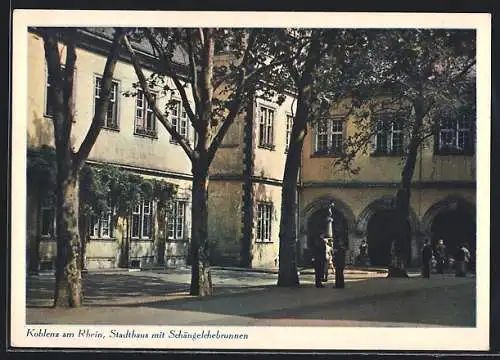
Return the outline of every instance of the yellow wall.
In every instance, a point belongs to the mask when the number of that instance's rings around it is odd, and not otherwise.
[[[118,115],[119,131],[102,129],[98,138],[90,154],[89,159],[182,173],[190,174],[191,168],[189,161],[181,147],[170,143],[170,136],[163,126],[157,121],[158,139],[134,135],[135,97],[127,97],[120,95],[118,101]],[[43,47],[43,42],[37,35],[29,34],[28,51],[28,67],[29,71],[28,82],[28,147],[37,147],[43,144],[52,144],[52,124],[50,118],[44,118],[45,90],[45,63]],[[72,138],[74,146],[78,148],[90,126],[94,107],[94,75],[102,75],[106,59],[104,56],[78,48],[77,55],[75,82],[75,122],[73,126]],[[119,83],[119,93],[132,89],[132,84],[137,81],[133,68],[129,63],[118,62],[113,76]],[[158,98],[158,107],[162,110],[167,98]],[[193,134],[192,127],[189,134]],[[147,77],[149,72],[145,71]]]

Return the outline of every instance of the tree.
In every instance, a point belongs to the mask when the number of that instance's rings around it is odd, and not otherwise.
[[[121,29],[116,29],[111,46],[109,50],[103,74],[102,85],[99,96],[101,100],[97,102],[94,116],[90,128],[78,150],[72,142],[71,133],[74,115],[73,100],[73,92],[74,72],[76,60],[77,28],[40,28],[43,38],[46,62],[51,86],[48,95],[52,102],[57,174],[56,179],[56,230],[57,246],[56,269],[56,281],[54,303],[55,307],[77,307],[81,305],[83,297],[81,273],[81,240],[79,234],[79,172],[88,156],[98,136],[105,119],[111,91],[112,79],[120,48],[120,43],[123,33]],[[63,68],[62,63],[59,42],[66,49],[66,58]]]
[[[192,187],[192,223],[190,255],[192,267],[190,294],[203,296],[212,294],[212,285],[210,271],[207,221],[208,211],[207,207],[208,171],[218,149],[234,119],[244,111],[246,102],[251,99],[263,75],[284,61],[268,57],[265,52],[266,42],[265,30],[225,29],[202,28],[198,29],[181,28],[177,29],[138,29],[136,39],[146,39],[157,61],[157,71],[148,78],[144,75],[139,58],[126,36],[124,41],[136,72],[141,89],[159,121],[186,153],[192,165],[193,182]],[[169,104],[163,112],[158,108],[151,92],[155,88],[167,93],[177,92],[182,100],[182,105],[196,134],[196,143],[193,144],[171,124],[168,118]],[[176,60],[179,55],[187,60],[185,64],[179,64]]]
[[[410,239],[406,229],[406,223],[408,219],[412,180],[419,148],[429,137],[436,136],[436,141],[443,119],[466,117],[474,120],[475,106],[475,35],[473,31],[428,29],[405,29],[396,30],[371,31],[367,33],[370,47],[366,60],[366,70],[360,73],[357,96],[365,100],[371,98],[368,104],[359,108],[358,117],[354,122],[358,131],[347,139],[344,156],[335,164],[341,167],[351,169],[358,151],[366,152],[374,136],[381,131],[381,115],[389,113],[393,117],[401,118],[401,127],[407,138],[402,154],[404,161],[399,188],[396,193],[393,209],[393,251],[391,263],[389,267],[389,277],[407,276],[404,266]],[[471,150],[473,146],[472,138],[463,139],[466,150]]]
[[[277,36],[279,40],[274,51],[283,52],[291,59],[284,70],[287,74],[281,77],[296,93],[297,110],[293,120],[283,179],[280,227],[280,248],[278,286],[299,286],[299,281],[296,262],[297,254],[296,245],[297,241],[296,224],[297,200],[297,181],[303,142],[306,135],[308,125],[321,124],[323,120],[329,117],[330,113],[337,102],[351,95],[353,86],[353,81],[363,64],[360,60],[366,47],[366,37],[362,36],[364,32],[357,30],[335,29],[277,29]]]

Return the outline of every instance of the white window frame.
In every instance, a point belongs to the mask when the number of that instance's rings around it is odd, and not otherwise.
[[[141,228],[141,238],[146,239],[150,239],[152,238],[153,228],[153,206],[152,201],[143,201],[142,204]],[[149,232],[146,228],[146,220],[150,221],[149,222]]]
[[[265,148],[270,150],[274,149],[274,132],[276,113],[276,109],[259,103],[257,112],[258,114],[258,142],[260,148]]]
[[[106,116],[104,120],[104,124],[102,124],[102,128],[106,129],[119,130],[119,114],[118,103],[119,85],[119,81],[112,79],[111,97],[108,106],[108,110]],[[102,76],[100,75],[94,75],[94,89],[93,87],[94,94],[93,98],[94,106],[94,115],[96,110],[97,100],[100,99],[99,93],[101,88]],[[113,112],[114,121],[111,124],[108,120],[110,108]]]
[[[343,150],[344,140],[345,125],[345,121],[343,118],[331,117],[333,118],[324,119],[322,120],[314,126],[315,132],[314,141],[314,149],[313,153],[316,155],[332,156],[336,156],[340,155]],[[340,145],[340,149],[334,148],[334,139],[338,139],[339,136],[341,141]],[[333,125],[341,124],[341,130],[339,130]]]
[[[113,237],[112,218],[113,212],[110,206],[108,204],[106,213],[99,217],[99,218],[93,216],[91,220],[90,237],[95,238],[108,239]],[[107,229],[107,232],[104,231]]]
[[[171,201],[169,205],[169,209],[167,213],[166,229],[167,239],[170,240],[183,240],[185,236],[186,228],[186,217],[187,201],[184,199],[176,199]]]
[[[171,108],[170,119],[171,124],[174,129],[183,137],[189,142],[189,128],[190,123],[189,118],[181,100],[174,99],[170,107]],[[176,140],[171,136],[170,143],[179,145]]]
[[[290,142],[293,123],[294,118],[292,114],[286,114],[286,123],[285,142],[285,153],[287,153],[289,148],[289,144]]]
[[[401,155],[404,151],[404,133],[402,128],[402,124],[400,120],[393,120],[381,119],[376,122],[376,129],[373,141],[374,141],[374,153],[384,155]],[[400,138],[400,149],[395,149],[395,140]],[[383,144],[380,143],[379,139],[382,139]]]
[[[131,226],[130,233],[132,239],[151,240],[153,237],[154,226],[153,219],[153,201],[143,200],[133,205],[131,217]],[[134,217],[138,217],[138,222],[137,226],[138,234],[134,234]],[[149,220],[149,224],[150,230],[148,235],[147,230],[145,228],[145,223],[148,218]]]
[[[257,214],[256,221],[257,219],[256,230],[256,242],[265,243],[272,242],[272,224],[273,204],[268,202],[257,202]]]
[[[134,134],[144,136],[156,137],[157,133],[156,126],[156,117],[151,106],[150,106],[148,102],[145,94],[142,90],[138,90],[136,97],[135,117],[134,126]],[[156,103],[156,94],[152,93],[152,95]],[[152,120],[151,121],[151,126],[148,125],[151,116]]]
[[[438,136],[438,152],[444,152],[449,151],[453,153],[463,153],[467,152],[469,146],[472,147],[472,144],[467,144],[465,141],[465,134],[468,134],[469,138],[469,141],[472,141],[472,121],[468,118],[455,118],[453,119],[445,119],[440,122],[440,126]],[[449,136],[451,140],[450,142],[444,143],[443,138],[445,134]],[[444,121],[449,121],[451,124],[451,126],[444,127],[443,124]]]

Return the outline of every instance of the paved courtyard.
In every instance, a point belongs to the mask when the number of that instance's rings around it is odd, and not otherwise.
[[[213,270],[214,296],[202,298],[193,297],[188,294],[190,271],[186,268],[171,270],[153,270],[136,272],[118,271],[88,272],[84,278],[85,303],[81,309],[51,309],[54,280],[53,275],[42,275],[30,276],[27,280],[27,324],[96,324],[135,325],[209,325],[268,326],[276,325],[323,326],[407,326],[412,327],[433,326],[475,327],[475,277],[457,278],[452,274],[434,275],[429,279],[423,279],[414,271],[409,279],[387,279],[384,272],[351,269],[346,272],[346,289],[333,289],[331,279],[323,290],[314,287],[312,271],[308,270],[302,271],[300,288],[276,288],[277,274],[260,272],[225,270]]]

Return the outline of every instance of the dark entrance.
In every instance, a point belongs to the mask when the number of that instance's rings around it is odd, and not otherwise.
[[[458,209],[456,210],[449,210],[439,213],[434,219],[431,226],[431,238],[432,244],[434,247],[439,239],[443,240],[447,248],[448,255],[452,256],[459,245],[466,243],[471,253],[471,266],[474,270],[475,266],[476,234],[475,222],[472,214],[462,209]]]
[[[375,266],[388,267],[391,261],[391,247],[394,236],[394,230],[392,214],[391,210],[380,210],[371,216],[367,226],[367,231],[368,253],[371,265]],[[406,264],[408,265],[411,260],[411,230],[409,222],[407,222],[405,238],[408,239],[406,258]]]
[[[312,246],[313,240],[318,238],[321,234],[327,231],[327,224],[328,208],[324,208],[316,211],[309,217],[307,227],[308,231],[307,238],[307,245],[310,250]],[[335,208],[333,214],[333,229],[334,235],[337,239],[341,239],[348,247],[348,232],[347,221],[341,212]],[[305,255],[304,253],[304,260],[310,262],[311,254]]]

